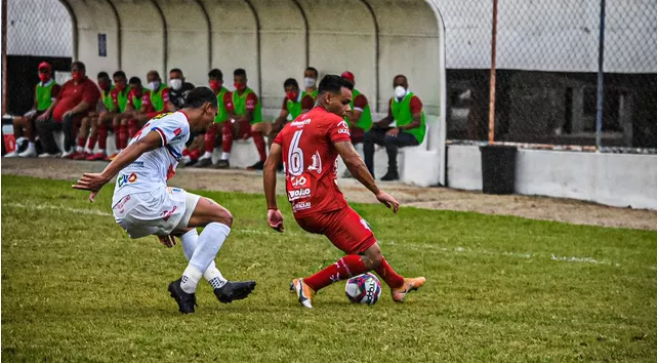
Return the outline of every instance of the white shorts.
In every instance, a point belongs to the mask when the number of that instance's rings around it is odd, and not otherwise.
[[[189,221],[200,198],[201,197],[179,188],[167,187],[165,193],[138,193],[125,196],[113,206],[113,212],[117,223],[128,233],[130,238],[139,238],[151,235],[168,235],[176,230],[187,228]]]

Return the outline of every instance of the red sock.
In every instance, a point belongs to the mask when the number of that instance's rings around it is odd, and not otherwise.
[[[261,162],[266,160],[266,147],[265,140],[262,133],[258,132],[252,132],[252,137],[254,141],[260,157]]]
[[[120,138],[121,131],[121,127],[120,125],[116,125],[114,126],[113,127],[113,131],[115,139],[115,146],[118,152],[121,148],[121,136]]]
[[[137,120],[133,119],[132,119],[128,121],[128,134],[129,138],[133,138],[135,134],[139,131],[139,125]]]
[[[122,149],[126,148],[128,140],[128,126],[123,124],[120,126],[119,135],[119,145],[118,149]]]
[[[91,151],[93,151],[94,148],[97,140],[96,136],[90,136],[88,140],[87,148]]]
[[[77,146],[81,148],[84,147],[86,139],[84,137],[80,136],[78,138]]]
[[[223,132],[222,137],[222,148],[223,152],[230,153],[232,148],[233,138],[233,127],[232,122],[228,121],[224,123],[222,131]]]
[[[398,288],[402,286],[404,282],[404,278],[400,275],[396,273],[383,256],[381,265],[375,271],[387,284],[391,288]]]
[[[215,139],[217,134],[218,128],[218,124],[214,123],[208,128],[208,129],[205,135],[205,151],[208,152],[212,153],[215,145]]]
[[[99,149],[105,151],[106,149],[107,143],[107,139],[108,131],[105,125],[99,125],[97,129],[97,134]]]
[[[362,260],[361,256],[357,255],[347,255],[342,258],[330,266],[311,276],[303,279],[305,283],[315,291],[317,291],[337,281],[348,279],[348,278],[362,274],[368,271]]]

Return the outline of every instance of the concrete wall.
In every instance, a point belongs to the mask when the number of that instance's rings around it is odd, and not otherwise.
[[[520,194],[570,198],[590,201],[613,206],[657,210],[657,155],[610,154],[531,150],[518,150],[516,166],[515,191]],[[452,188],[472,190],[482,190],[482,178],[480,152],[477,146],[448,146],[448,186]]]

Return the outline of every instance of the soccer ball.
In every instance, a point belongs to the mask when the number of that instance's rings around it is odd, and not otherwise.
[[[373,273],[366,273],[349,279],[346,284],[345,291],[346,295],[351,302],[372,305],[378,301],[381,295],[382,289],[379,279]]]

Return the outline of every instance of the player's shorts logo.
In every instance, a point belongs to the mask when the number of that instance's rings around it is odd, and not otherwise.
[[[121,175],[117,178],[117,182],[118,188],[121,188],[127,184],[136,182],[138,178],[136,174],[135,173],[131,173],[130,175],[123,174]]]
[[[361,218],[360,222],[367,230],[371,230],[371,228],[367,221],[365,219]]]

